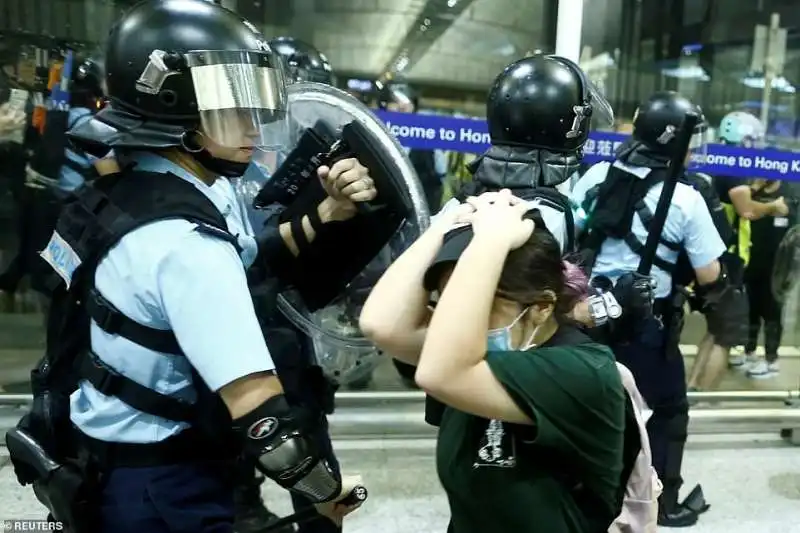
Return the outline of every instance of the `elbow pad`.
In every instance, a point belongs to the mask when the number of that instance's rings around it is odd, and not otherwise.
[[[256,466],[261,472],[284,488],[302,495],[315,503],[326,502],[338,497],[341,491],[341,478],[319,454],[316,446],[307,436],[296,412],[290,408],[282,394],[271,398],[243,417],[234,421],[234,428],[243,440],[245,454],[256,459]]]

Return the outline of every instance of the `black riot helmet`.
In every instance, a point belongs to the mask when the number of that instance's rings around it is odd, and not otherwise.
[[[487,121],[492,144],[540,149],[556,152],[574,152],[580,149],[587,140],[591,124],[598,128],[613,123],[613,112],[610,105],[588,80],[582,70],[574,62],[562,57],[537,54],[517,61],[506,67],[493,83],[487,102]]]
[[[104,57],[96,55],[82,61],[78,56],[73,59],[73,64],[70,88],[70,103],[73,107],[78,106],[93,108],[100,106],[96,105],[104,98],[105,92],[105,78]]]
[[[378,107],[385,110],[390,108],[391,104],[400,105],[407,111],[414,112],[418,110],[419,101],[419,97],[417,93],[409,84],[402,82],[387,82],[380,90],[378,96]]]
[[[249,163],[252,148],[273,144],[286,132],[286,85],[280,60],[254,26],[232,11],[205,0],[148,0],[139,3],[126,12],[110,32],[106,46],[105,61],[109,105],[84,126],[71,131],[70,138],[91,153],[104,155],[110,149],[156,150],[178,148],[188,153],[207,169],[219,175],[232,176],[241,175]]]
[[[487,121],[492,147],[481,159],[475,178],[490,187],[523,188],[558,185],[565,182],[578,170],[583,153],[582,148],[588,137],[591,127],[603,127],[613,125],[613,112],[609,103],[587,78],[578,66],[566,58],[538,54],[517,61],[506,67],[496,78],[487,99]]]
[[[687,113],[695,113],[702,117],[702,109],[688,99],[675,92],[665,91],[655,93],[645,102],[640,105],[634,116],[632,137],[634,141],[638,141],[657,154],[672,157],[676,146],[676,134],[682,123]],[[690,148],[695,150],[704,145],[704,139],[707,126],[705,120],[701,120],[695,131]]]
[[[289,74],[290,81],[295,82],[302,81],[323,83],[334,86],[335,80],[332,68],[326,56],[313,46],[308,43],[292,37],[278,37],[268,42],[273,50],[282,57]]]

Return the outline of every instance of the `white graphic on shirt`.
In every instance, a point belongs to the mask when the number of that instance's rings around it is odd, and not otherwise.
[[[474,468],[489,466],[505,468],[512,468],[516,465],[515,448],[513,434],[506,432],[502,422],[498,420],[490,420],[479,447],[476,460],[474,464]]]

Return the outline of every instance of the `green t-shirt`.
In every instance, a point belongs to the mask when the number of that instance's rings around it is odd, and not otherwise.
[[[486,359],[492,371],[516,402],[535,422],[535,426],[523,426],[486,420],[448,407],[441,422],[437,447],[437,466],[440,478],[449,500],[452,516],[451,533],[601,533],[586,513],[610,522],[617,514],[623,459],[626,398],[612,352],[607,347],[594,343],[575,328],[563,325],[548,342],[529,352],[490,352]]]

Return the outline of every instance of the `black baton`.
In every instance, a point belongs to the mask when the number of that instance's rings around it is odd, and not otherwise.
[[[689,150],[694,131],[701,121],[701,116],[693,112],[687,112],[680,127],[676,133],[676,148],[670,163],[670,172],[668,177],[664,182],[655,213],[648,228],[648,235],[637,271],[641,276],[649,276],[666,220],[672,199],[677,183],[684,171],[684,162]]]
[[[273,532],[294,524],[299,524],[322,518],[324,517],[319,514],[314,505],[293,514],[279,519],[269,524],[263,531],[265,533]],[[352,506],[363,502],[368,498],[368,493],[365,487],[358,485],[346,497],[336,503],[337,505]]]

